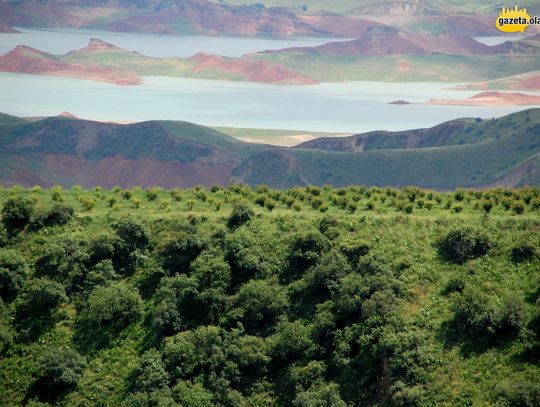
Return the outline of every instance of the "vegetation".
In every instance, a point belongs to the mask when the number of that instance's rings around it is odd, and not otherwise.
[[[540,256],[540,188],[434,191],[411,187],[400,189],[356,186],[341,188],[311,186],[284,190],[233,184],[223,187],[166,190],[160,188],[104,189],[17,187],[0,189],[3,233],[0,245],[0,405],[236,406],[537,406],[540,402]]]

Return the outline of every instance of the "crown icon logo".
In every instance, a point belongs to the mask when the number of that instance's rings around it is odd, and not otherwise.
[[[503,7],[500,11],[495,23],[497,29],[503,32],[509,33],[513,33],[518,32],[524,33],[525,29],[529,26],[530,17],[527,12],[527,8],[519,8],[516,2],[514,8],[507,7]]]

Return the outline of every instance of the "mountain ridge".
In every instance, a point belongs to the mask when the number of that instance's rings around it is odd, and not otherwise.
[[[232,180],[254,185],[262,183],[281,188],[307,184],[341,186],[355,184],[390,186],[416,185],[438,189],[491,185],[499,180],[506,180],[516,186],[540,183],[540,109],[532,109],[491,120],[457,119],[430,128],[393,132],[378,131],[346,137],[314,139],[291,148],[283,148],[240,141],[215,130],[185,122],[152,121],[122,125],[62,117],[50,118],[28,122],[7,117],[6,124],[0,124],[0,156],[4,164],[0,168],[0,182],[7,185],[18,183],[28,186],[35,184],[50,186],[57,184],[113,187],[151,186],[178,187],[224,185]]]

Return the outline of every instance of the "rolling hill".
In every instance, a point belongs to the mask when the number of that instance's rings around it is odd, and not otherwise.
[[[95,38],[91,39],[87,47],[61,55],[50,54],[22,45],[18,46],[0,57],[0,71],[51,75],[100,81],[121,85],[137,85],[143,83],[143,76],[161,76],[250,81],[275,84],[310,85],[320,82],[331,82],[363,80],[398,82],[403,81],[438,81],[471,82],[488,81],[507,76],[519,75],[540,70],[540,36],[533,36],[509,45],[486,46],[470,38],[446,36],[436,37],[409,33],[389,27],[370,26],[360,38],[350,41],[328,43],[319,47],[295,48],[251,54],[236,59],[202,53],[187,58],[152,58],[133,51],[123,49]]]
[[[200,185],[226,184],[232,180],[254,185],[263,183],[278,188],[312,184],[341,186],[354,184],[388,186],[415,185],[439,189],[466,187],[540,185],[540,109],[533,109],[491,120],[467,119],[454,120],[432,128],[395,132],[376,132],[341,138],[321,138],[303,143],[293,148],[279,148],[241,141],[214,130],[184,122],[154,121],[125,125],[95,122],[63,117],[56,117],[28,122],[1,115],[0,135],[0,182],[5,185],[17,184],[50,186],[55,184],[111,187],[117,185],[125,187],[142,186],[186,187]]]

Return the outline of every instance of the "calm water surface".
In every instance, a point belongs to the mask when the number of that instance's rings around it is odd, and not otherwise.
[[[422,105],[389,105],[391,101],[402,99],[412,102],[422,102],[432,98],[467,98],[477,92],[446,90],[454,84],[442,83],[408,83],[358,82],[331,84],[327,83],[311,86],[279,86],[253,83],[158,77],[145,77],[143,86],[124,87],[84,80],[9,73],[0,73],[0,112],[22,116],[46,116],[68,111],[82,118],[98,120],[135,121],[158,119],[183,120],[205,125],[356,133],[374,130],[400,130],[431,126],[460,117],[477,117],[488,118],[497,117],[527,108],[526,106],[497,108],[489,107],[434,106]]]

